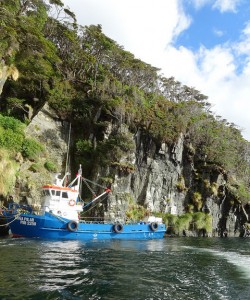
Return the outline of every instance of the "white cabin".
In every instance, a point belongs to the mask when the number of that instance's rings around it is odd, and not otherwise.
[[[71,186],[65,187],[62,186],[63,180],[59,180],[61,181],[56,181],[57,184],[50,185],[46,185],[42,187],[42,195],[41,204],[42,212],[46,211],[54,214],[60,217],[66,218],[70,220],[79,221],[80,214],[83,210],[82,205],[84,204],[79,201],[79,196],[78,192],[79,188],[79,183],[75,186]],[[81,177],[80,173],[78,176]]]

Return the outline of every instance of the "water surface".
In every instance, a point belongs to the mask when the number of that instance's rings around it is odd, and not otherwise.
[[[167,238],[162,240],[142,241],[126,241],[84,242],[45,241],[26,239],[8,239],[0,239],[0,299],[101,299],[114,300],[131,299],[135,300],[184,299],[205,299],[242,299],[250,299],[250,239],[230,238]]]

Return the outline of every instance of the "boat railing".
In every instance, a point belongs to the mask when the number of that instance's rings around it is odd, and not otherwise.
[[[116,220],[106,219],[99,217],[84,217],[79,220],[80,223],[89,224],[122,224],[137,225],[150,224],[150,222],[139,221],[131,220],[123,220],[125,221],[119,220],[120,221]]]

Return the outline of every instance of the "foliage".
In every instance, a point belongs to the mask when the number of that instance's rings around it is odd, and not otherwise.
[[[200,210],[202,207],[202,202],[203,204],[202,199],[202,195],[198,192],[194,192],[192,197],[192,201],[194,205],[197,209],[198,210]]]
[[[194,211],[194,205],[192,204],[188,204],[187,207],[187,209],[186,209],[188,213],[193,213]]]
[[[174,227],[178,219],[178,216],[168,213],[162,214],[164,213],[156,213],[156,215],[162,218],[164,223],[168,226],[170,227]]]
[[[147,209],[140,205],[136,204],[131,204],[128,207],[127,211],[126,209],[126,218],[131,221],[137,221],[142,220],[146,217],[148,217],[150,212]]]
[[[26,138],[23,143],[22,146],[22,152],[23,156],[29,159],[33,159],[32,160],[36,159],[39,154],[44,150],[44,148],[40,143],[35,140],[31,138]]]
[[[99,157],[101,158],[100,163],[106,165],[104,164],[110,163],[108,164],[119,162],[123,154],[130,151],[134,148],[134,146],[129,137],[125,135],[121,134],[117,134],[114,136],[110,137],[110,138],[99,143],[97,148],[96,150],[98,154]]]
[[[34,159],[45,149],[40,143],[35,140],[31,138],[25,138],[24,131],[25,125],[21,122],[13,117],[9,117],[0,115],[0,148],[4,148],[16,152],[22,152],[23,156],[29,159]]]
[[[76,148],[77,152],[86,152],[90,154],[93,150],[93,147],[90,141],[88,140],[78,140],[76,143]]]
[[[216,182],[212,182],[211,187],[210,185],[210,190],[212,194],[213,195],[217,196],[218,194],[218,184]]]
[[[249,191],[244,184],[245,183],[237,183],[239,184],[232,185],[228,185],[227,188],[230,195],[233,196],[234,199],[241,203],[247,203],[249,201],[250,197],[250,193]]]
[[[183,132],[189,157],[196,164],[200,164],[202,168],[213,165],[218,166],[227,173],[232,173],[240,179],[241,185],[237,191],[236,196],[244,200],[248,198],[249,189],[250,167],[249,163],[250,151],[249,143],[243,139],[240,131],[235,124],[230,123],[210,111],[211,104],[207,101],[207,97],[194,88],[183,85],[172,77],[166,78],[159,74],[159,69],[140,60],[102,32],[102,25],[78,26],[74,14],[64,7],[61,0],[41,1],[34,0],[26,1],[10,0],[1,1],[0,14],[0,51],[3,65],[19,73],[19,78],[16,82],[10,78],[5,82],[0,103],[0,111],[14,118],[8,119],[0,115],[0,147],[22,152],[24,156],[32,159],[42,151],[41,147],[35,143],[24,139],[24,126],[15,119],[30,120],[47,101],[56,111],[61,120],[70,121],[74,127],[77,141],[74,158],[82,161],[89,170],[97,166],[109,166],[124,167],[120,161],[121,157],[127,152],[134,151],[134,141],[128,134],[142,133],[148,136],[148,147],[154,144],[156,149],[154,155],[159,150],[162,143],[166,143],[171,149]],[[203,200],[194,195],[192,205],[199,211]],[[185,181],[181,179],[177,184],[178,191],[186,190]],[[112,131],[106,139],[107,124],[112,124]],[[216,186],[211,185],[210,191],[216,196]],[[121,123],[128,129],[125,134],[121,129]]]
[[[42,1],[33,0],[27,1],[9,0],[11,1],[2,1],[0,11],[1,26],[0,33],[1,42],[0,50],[1,56],[6,66],[12,66],[18,70],[21,75],[17,82],[9,81],[6,82],[6,89],[3,90],[4,99],[8,97],[11,98],[27,99],[25,104],[31,104],[34,106],[40,106],[45,100],[46,91],[50,88],[48,84],[51,76],[56,76],[55,71],[55,65],[60,61],[56,53],[56,46],[44,36],[44,27],[48,19],[47,9],[51,8]],[[2,109],[8,109],[8,103],[1,101]],[[33,99],[39,100],[34,103]]]
[[[76,141],[76,156],[81,164],[82,164],[84,171],[85,169],[85,174],[88,174],[93,168],[93,164],[95,160],[96,162],[95,156],[96,158],[96,152],[90,140],[80,140],[80,139]]]
[[[193,214],[193,216],[194,228],[198,230],[203,229],[205,229],[207,233],[212,232],[212,216],[208,214],[201,212],[197,212]]]
[[[12,130],[14,132],[19,133],[23,133],[23,131],[25,127],[25,125],[21,122],[13,117],[4,116],[0,114],[0,125],[3,129],[7,130],[8,129]]]
[[[124,171],[131,172],[134,170],[134,166],[130,164],[126,163],[121,163],[120,159],[124,153],[132,150],[134,146],[129,137],[123,134],[116,134],[116,135],[104,140],[99,142],[95,148],[94,145],[90,140],[83,140],[79,139],[76,143],[76,153],[79,159],[82,163],[84,168],[88,170],[92,168],[97,165],[106,166],[108,165],[119,168]]]
[[[211,233],[212,231],[212,216],[203,212],[198,212],[194,213],[191,212],[178,216],[167,213],[160,216],[164,219],[163,220],[167,226],[168,227],[173,229],[173,231],[177,231],[178,233],[182,233],[183,230],[198,230],[196,231],[202,230],[202,229],[206,231],[206,233]]]
[[[207,179],[204,180],[204,185],[206,189],[210,189],[211,185],[210,186],[210,181]]]
[[[133,173],[135,169],[134,165],[133,165],[130,163],[121,163],[115,162],[111,164],[113,165],[112,166],[116,167],[119,171],[121,171],[125,173]]]
[[[179,192],[183,192],[187,190],[186,186],[185,185],[185,181],[183,176],[182,175],[176,185],[176,189],[177,188]]]
[[[23,143],[24,138],[23,134],[18,133],[13,131],[14,130],[8,129],[4,130],[4,129],[0,127],[0,148],[3,148],[8,149],[12,151],[17,151],[15,152],[21,151]]]
[[[12,151],[17,151],[15,152],[21,151],[22,146],[24,139],[24,134],[23,132],[25,125],[12,117],[7,117],[0,115],[0,148],[3,148],[8,149]]]
[[[54,163],[50,161],[46,161],[44,164],[45,169],[46,169],[50,172],[56,172],[57,168],[55,164]]]
[[[109,186],[114,182],[114,178],[110,177],[100,177],[100,181],[107,186]]]
[[[42,167],[39,163],[35,163],[31,164],[31,166],[29,167],[29,171],[33,172],[34,173],[39,173],[37,172],[41,173]]]
[[[4,149],[0,149],[0,195],[6,196],[11,193],[12,193],[15,183],[15,179],[16,179],[15,175],[18,167],[18,165],[15,161],[10,155],[9,151],[8,151]]]
[[[220,166],[229,171],[234,172],[241,177],[245,173],[249,173],[249,164],[246,158],[249,157],[249,147],[247,142],[243,139],[239,130],[225,120],[221,120],[219,117],[215,118],[211,115],[205,116],[203,116],[195,121],[197,122],[191,124],[190,131],[192,142],[195,147],[198,151],[196,151],[196,157],[204,161],[204,163],[210,164],[212,163]]]
[[[175,225],[177,230],[180,232],[182,232],[184,230],[188,230],[190,226],[190,224],[192,221],[193,217],[191,213],[187,213],[185,214],[184,214],[178,217],[178,218]]]
[[[65,118],[71,115],[72,109],[72,99],[73,99],[75,95],[75,91],[68,81],[56,81],[54,80],[53,88],[49,90],[48,102],[58,113],[62,118]]]

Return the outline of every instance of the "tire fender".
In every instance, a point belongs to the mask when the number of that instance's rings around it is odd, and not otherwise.
[[[150,229],[153,231],[157,231],[158,229],[158,223],[154,222],[153,221],[150,225]]]
[[[118,223],[113,226],[113,230],[117,233],[121,233],[123,230],[123,225],[119,223]]]
[[[78,223],[75,221],[71,221],[67,223],[67,229],[72,232],[75,232],[78,228]]]

